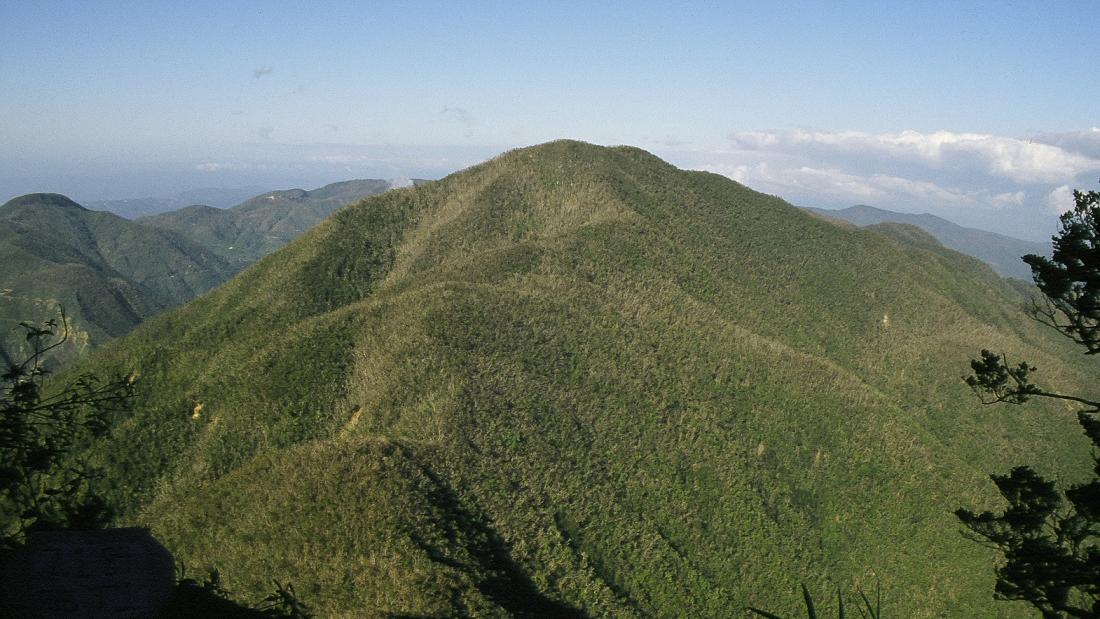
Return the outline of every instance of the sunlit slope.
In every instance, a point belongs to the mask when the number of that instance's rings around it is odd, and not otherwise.
[[[589,613],[596,616],[732,616],[747,604],[793,612],[800,581],[821,592],[881,585],[890,606],[903,616],[985,616],[1023,611],[992,599],[992,552],[962,538],[952,510],[993,503],[988,473],[1027,461],[1049,471],[1073,471],[1085,462],[1086,446],[1066,410],[982,408],[959,380],[971,355],[984,346],[1031,359],[1055,385],[1082,385],[1085,375],[1067,362],[1073,351],[1019,313],[1022,298],[982,264],[913,237],[839,228],[717,175],[680,171],[641,150],[556,142],[507,154],[434,183],[373,197],[342,211],[213,292],[141,326],[82,364],[98,371],[139,368],[143,400],[94,455],[108,467],[124,522],[149,525],[190,567],[216,564],[233,590],[259,593],[273,576],[293,578],[297,590],[325,616]]]
[[[906,224],[918,227],[940,241],[944,246],[975,257],[989,264],[997,272],[1006,277],[1013,277],[1028,282],[1032,281],[1030,267],[1020,259],[1023,255],[1032,254],[1049,256],[1051,248],[1050,243],[1040,243],[1018,239],[982,230],[964,227],[930,214],[901,213],[863,205],[859,205],[837,210],[806,209],[825,217],[865,227],[883,224]]]

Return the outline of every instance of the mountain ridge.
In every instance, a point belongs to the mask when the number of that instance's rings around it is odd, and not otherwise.
[[[182,191],[170,197],[147,197],[84,201],[85,206],[91,210],[108,211],[125,218],[133,220],[142,217],[166,212],[197,204],[204,204],[219,208],[228,208],[271,189],[265,187],[253,186],[234,188],[211,188]]]
[[[361,179],[333,183],[313,190],[293,189],[267,192],[249,199],[229,209],[199,208],[195,205],[174,211],[140,218],[135,221],[144,225],[172,231],[192,237],[228,260],[243,266],[251,263],[281,246],[338,209],[366,196],[373,195],[392,188],[394,184],[389,180]]]
[[[493,583],[527,582],[543,598],[590,616],[723,615],[751,604],[793,613],[800,581],[816,591],[875,587],[920,617],[944,614],[1024,616],[1024,607],[992,600],[990,553],[957,535],[956,506],[993,504],[997,496],[985,473],[1024,459],[1067,474],[1088,459],[1069,412],[1053,407],[1025,414],[983,409],[956,376],[976,349],[989,345],[1040,364],[1056,384],[1085,384],[1089,373],[1069,361],[1065,343],[1017,314],[1018,292],[978,262],[927,243],[838,227],[718,175],[678,170],[642,150],[562,141],[513,151],[433,183],[374,196],[340,211],[217,289],[148,322],[74,366],[71,371],[138,371],[142,402],[90,453],[115,481],[108,495],[126,523],[147,526],[189,565],[218,564],[234,591],[263,591],[274,564],[295,575],[295,587],[323,614],[512,615],[522,612],[493,593]]]
[[[61,194],[51,193],[39,193],[35,194],[29,194],[13,198],[2,206],[15,211],[23,209],[32,209],[39,206],[43,206],[67,208],[74,208],[86,211],[90,210],[67,197]]]
[[[865,205],[856,205],[839,210],[804,207],[809,211],[833,219],[840,219],[862,227],[891,222],[913,225],[929,233],[946,247],[975,257],[992,266],[1000,275],[1030,282],[1032,278],[1030,268],[1020,259],[1024,255],[1030,254],[1050,256],[1050,245],[1024,240],[980,229],[961,226],[943,218],[927,213],[916,214],[896,212]]]
[[[151,230],[109,213],[91,211],[58,194],[30,194],[0,205],[0,253],[6,268],[0,275],[0,287],[6,292],[0,300],[0,343],[13,354],[22,349],[19,321],[56,318],[59,304],[67,308],[74,337],[64,356],[72,357],[84,349],[128,331],[145,317],[183,301],[226,279],[235,272],[225,261],[175,232]]]
[[[0,276],[0,288],[7,291],[0,300],[0,346],[16,357],[24,353],[20,321],[56,318],[59,304],[66,307],[74,337],[64,352],[53,359],[61,362],[127,332],[150,315],[177,305],[225,281],[255,260],[279,247],[337,209],[357,199],[389,189],[390,181],[357,180],[335,183],[310,191],[298,189],[264,193],[227,210],[198,204],[152,217],[129,220],[110,212],[91,210],[60,194],[31,194],[14,198],[0,207],[0,254],[8,267]]]

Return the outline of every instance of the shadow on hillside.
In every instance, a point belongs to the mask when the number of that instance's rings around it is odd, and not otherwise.
[[[447,536],[452,539],[462,539],[476,564],[469,565],[446,555],[443,550],[414,535],[412,540],[436,562],[477,574],[486,574],[476,584],[479,591],[514,617],[547,618],[577,618],[588,617],[585,613],[548,597],[541,593],[523,569],[513,561],[506,543],[485,521],[466,508],[451,487],[427,466],[421,463],[420,469],[433,483],[435,490],[428,495],[429,501],[446,515],[444,520]]]
[[[173,555],[144,528],[131,528],[39,530],[30,532],[25,541],[0,550],[0,616],[33,618],[71,617],[152,617],[167,619],[190,617],[247,618],[269,617],[273,614],[244,606],[226,598],[216,579],[203,584],[191,579],[177,580]]]
[[[246,607],[221,597],[192,581],[184,580],[177,585],[167,605],[156,615],[157,619],[185,619],[195,617],[201,617],[211,619],[257,619],[272,616],[261,611]]]

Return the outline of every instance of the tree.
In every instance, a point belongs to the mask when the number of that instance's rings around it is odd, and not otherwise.
[[[979,359],[970,362],[974,373],[965,380],[985,403],[1022,404],[1035,397],[1074,401],[1082,406],[1076,418],[1095,449],[1091,480],[1062,489],[1027,466],[1017,466],[1008,474],[991,476],[1009,507],[1000,514],[959,509],[956,514],[974,538],[1001,551],[1005,562],[997,569],[996,598],[1027,601],[1049,619],[1065,617],[1100,617],[1100,399],[1048,391],[1031,382],[1036,368],[1024,361],[1012,365],[1006,357],[984,349]],[[1054,237],[1052,258],[1025,255],[1043,299],[1032,304],[1032,316],[1085,348],[1085,355],[1100,354],[1100,192],[1074,192],[1075,208],[1061,216],[1060,232]]]
[[[67,319],[62,308],[59,322],[53,319],[41,324],[22,323],[30,349],[29,355],[20,362],[10,361],[0,380],[0,549],[20,543],[28,532],[35,530],[66,528],[98,528],[106,523],[108,512],[105,501],[93,491],[92,484],[98,475],[96,469],[74,458],[75,451],[86,442],[107,432],[109,415],[127,408],[134,394],[132,378],[124,377],[103,380],[89,374],[80,375],[73,382],[59,386],[51,393],[46,393],[44,383],[49,372],[46,366],[48,354],[62,345],[69,336]]]
[[[100,472],[75,456],[89,442],[107,432],[111,416],[129,409],[135,393],[133,375],[104,380],[90,374],[81,374],[70,383],[59,385],[49,394],[45,391],[49,353],[63,345],[69,337],[68,320],[62,307],[59,320],[50,320],[40,324],[22,323],[30,351],[22,362],[12,362],[9,354],[0,355],[9,365],[0,378],[0,551],[22,544],[28,532],[53,529],[95,529],[107,526],[110,514],[106,503],[92,486]],[[162,617],[191,617],[201,614],[226,617],[276,617],[311,618],[308,606],[297,597],[292,584],[274,581],[275,590],[253,607],[235,602],[221,585],[219,573],[214,569],[204,583],[181,577],[173,597]]]
[[[211,569],[207,577],[201,582],[181,575],[173,598],[158,616],[164,619],[186,618],[199,616],[218,617],[229,619],[260,619],[278,617],[294,619],[308,619],[313,616],[308,606],[299,599],[290,583],[282,584],[274,580],[275,590],[257,604],[249,606],[234,600],[232,595],[222,584],[220,574],[217,569]]]

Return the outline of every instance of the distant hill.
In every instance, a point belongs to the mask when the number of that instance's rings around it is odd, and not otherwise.
[[[863,205],[858,205],[838,210],[811,208],[806,209],[827,217],[840,219],[862,227],[888,222],[902,223],[917,226],[930,234],[946,247],[975,257],[992,266],[1000,275],[1024,280],[1030,282],[1032,278],[1030,269],[1020,258],[1026,254],[1050,255],[1050,244],[1027,241],[987,231],[960,226],[945,219],[929,214],[915,214],[896,212]]]
[[[988,473],[1031,462],[1060,479],[1079,475],[1092,463],[1072,410],[1042,402],[1026,410],[983,407],[959,377],[983,346],[1035,363],[1060,391],[1077,392],[1093,375],[1069,342],[1020,313],[1021,294],[985,264],[943,247],[912,226],[885,223],[878,232],[833,224],[716,174],[682,171],[641,150],[561,141],[510,152],[439,181],[371,197],[338,212],[215,290],[139,326],[132,334],[76,363],[71,372],[137,371],[140,396],[133,413],[113,419],[111,434],[87,454],[105,469],[109,499],[125,523],[148,526],[192,570],[221,566],[226,587],[248,598],[269,590],[272,573],[286,574],[319,616],[733,617],[750,604],[795,617],[800,582],[820,596],[881,587],[890,613],[906,617],[1024,617],[1030,609],[993,599],[995,552],[960,535],[956,507],[1001,505]]]
[[[57,318],[57,304],[64,304],[74,330],[68,355],[126,333],[147,317],[189,299],[228,279],[238,270],[225,259],[177,233],[143,226],[110,213],[89,210],[58,194],[32,194],[13,199],[0,207],[0,310],[0,343],[8,350],[17,350],[21,344],[19,322]]]
[[[228,210],[198,205],[132,221],[108,212],[89,210],[59,194],[32,194],[14,199],[0,208],[0,325],[0,343],[18,350],[21,332],[17,323],[55,317],[59,302],[68,310],[74,332],[68,351],[58,359],[68,358],[129,331],[148,316],[179,304],[223,282],[264,255],[280,247],[343,206],[391,188],[391,180],[356,180],[332,184],[312,191],[293,190],[264,193]]]
[[[199,205],[135,220],[140,224],[174,232],[186,236],[237,265],[242,267],[281,247],[337,210],[363,198],[383,192],[393,187],[393,180],[352,180],[332,184],[309,191],[298,189],[266,192],[229,209],[220,209]]]
[[[161,213],[196,204],[204,204],[222,208],[230,207],[265,191],[264,187],[247,187],[234,189],[224,188],[198,189],[181,192],[171,197],[153,197],[90,201],[86,201],[83,205],[92,210],[108,211],[129,219]]]

